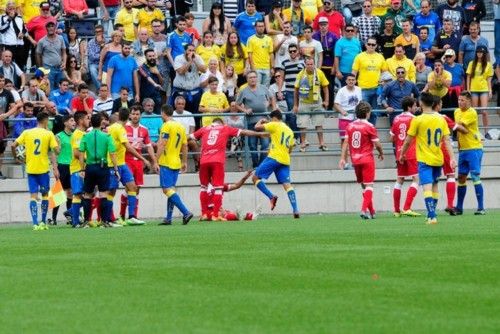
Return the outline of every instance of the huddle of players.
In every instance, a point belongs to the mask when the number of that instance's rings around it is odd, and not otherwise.
[[[391,135],[394,141],[397,164],[397,180],[393,191],[394,209],[394,216],[420,216],[410,209],[417,192],[417,181],[423,188],[428,224],[437,224],[436,208],[439,196],[438,181],[442,169],[447,178],[446,192],[448,201],[445,211],[452,215],[462,215],[466,190],[466,181],[469,174],[474,185],[478,206],[475,215],[484,215],[483,190],[480,177],[482,154],[482,146],[477,113],[471,106],[471,94],[465,90],[458,98],[459,107],[454,112],[455,121],[439,113],[442,100],[428,93],[422,93],[420,97],[420,108],[422,112],[418,117],[414,115],[417,110],[416,100],[411,97],[405,97],[402,102],[403,113],[396,117],[391,128]],[[347,137],[343,144],[339,165],[342,170],[346,163],[348,148],[358,183],[362,183],[363,195],[361,214],[362,219],[373,219],[375,215],[373,204],[373,185],[375,177],[375,161],[372,148],[377,148],[379,160],[383,159],[382,147],[375,128],[367,121],[371,112],[370,104],[361,101],[356,108],[357,120],[347,126]],[[453,206],[455,195],[455,171],[456,163],[449,135],[453,131],[457,131],[459,155],[458,168],[458,192],[457,205]],[[401,188],[405,178],[412,178],[412,183],[408,190],[403,210],[400,210]]]

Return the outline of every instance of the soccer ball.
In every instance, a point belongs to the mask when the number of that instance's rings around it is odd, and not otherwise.
[[[26,156],[26,150],[25,146],[21,145],[20,145],[16,147],[16,158],[20,160],[24,161]]]

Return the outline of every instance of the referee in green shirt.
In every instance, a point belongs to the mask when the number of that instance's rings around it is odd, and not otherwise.
[[[86,220],[89,217],[91,208],[91,199],[93,198],[96,185],[101,197],[101,214],[103,226],[107,227],[111,227],[110,220],[111,211],[113,203],[108,196],[110,174],[110,170],[107,165],[107,158],[109,153],[114,169],[112,172],[116,173],[119,179],[115,153],[116,149],[111,137],[107,134],[101,131],[101,124],[103,120],[103,116],[99,113],[91,116],[91,123],[93,130],[84,135],[80,143],[79,152],[79,158],[82,176],[84,180],[83,190],[85,194],[82,203]]]
[[[66,204],[66,210],[64,214],[69,224],[71,222],[71,218],[70,209],[72,205],[72,195],[70,179],[70,165],[72,158],[72,151],[70,141],[72,133],[75,127],[75,122],[72,115],[65,115],[63,118],[64,130],[56,134],[56,139],[59,145],[60,149],[57,159],[60,178],[59,179],[66,194],[67,199]],[[59,209],[59,206],[53,208],[52,213],[52,220],[49,219],[48,224],[51,225],[57,225],[57,217]]]

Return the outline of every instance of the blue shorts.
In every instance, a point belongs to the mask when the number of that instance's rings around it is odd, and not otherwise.
[[[278,183],[282,184],[286,183],[290,183],[290,166],[282,164],[278,162],[272,158],[267,157],[257,168],[255,174],[259,179],[268,179],[270,175],[274,172]]]
[[[165,189],[175,187],[178,177],[179,173],[178,169],[174,170],[164,166],[160,166],[160,185],[162,189]]]
[[[442,166],[430,166],[424,163],[420,162],[418,164],[418,172],[420,183],[420,185],[423,185],[437,183],[441,173]]]
[[[41,174],[28,174],[28,186],[30,194],[35,194],[40,192],[42,194],[46,194],[49,192],[50,188],[50,177],[48,171],[47,173]]]
[[[71,189],[73,194],[78,195],[83,193],[83,189],[84,179],[81,177],[79,172],[74,172],[76,173],[71,174],[71,180],[70,178],[71,184]]]
[[[479,97],[486,95],[484,96],[488,96],[489,92],[471,92],[471,95],[474,97],[476,97],[481,98]],[[480,112],[479,113],[480,115]]]
[[[481,163],[482,159],[483,151],[482,149],[474,149],[470,150],[465,150],[459,151],[458,174],[461,175],[468,175],[469,173],[477,175],[480,175],[481,169]]]
[[[114,171],[114,167],[110,167],[109,170],[110,175],[109,182],[109,190],[114,190],[119,188],[119,183],[121,182],[124,187],[127,183],[134,181],[134,177],[129,168],[125,163],[124,165],[118,166],[119,179],[119,181],[117,176]]]

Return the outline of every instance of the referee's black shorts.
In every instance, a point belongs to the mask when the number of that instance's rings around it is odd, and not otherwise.
[[[58,164],[58,169],[62,186],[64,190],[72,188],[71,187],[71,180],[70,169],[70,165],[64,164]]]
[[[106,164],[102,168],[100,164],[92,164],[86,166],[85,172],[84,185],[84,193],[94,193],[95,187],[97,186],[99,192],[109,191],[110,170]]]

